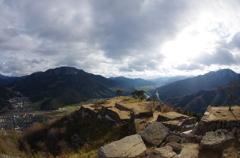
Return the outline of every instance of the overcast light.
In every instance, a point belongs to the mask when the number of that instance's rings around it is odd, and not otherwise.
[[[45,71],[48,69],[63,66],[72,66],[90,73],[99,74],[106,77],[115,76],[122,76],[136,78],[155,78],[160,76],[193,75],[197,75],[223,68],[229,68],[239,73],[240,55],[240,0],[216,0],[212,1],[202,0],[115,0],[68,0],[53,0],[49,1],[45,0],[38,1],[26,0],[0,0],[0,73],[6,75],[20,76],[30,74],[37,71]]]

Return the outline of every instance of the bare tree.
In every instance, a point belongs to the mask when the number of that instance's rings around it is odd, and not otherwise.
[[[232,107],[234,99],[235,99],[236,95],[236,91],[240,88],[240,84],[237,82],[231,82],[231,84],[227,87],[226,88],[224,87],[219,86],[218,88],[227,98],[228,99],[229,111],[232,111],[231,107]]]

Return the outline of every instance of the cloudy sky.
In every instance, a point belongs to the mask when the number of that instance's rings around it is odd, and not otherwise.
[[[66,0],[42,0],[38,1],[28,0],[0,0],[0,73],[6,75],[20,76],[30,74],[37,71],[45,71],[48,69],[63,66],[70,66],[85,70],[87,72],[102,75],[106,77],[115,76],[150,78],[155,78],[161,76],[191,75],[198,75],[224,68],[229,68],[240,74],[240,1],[238,0],[164,0]]]

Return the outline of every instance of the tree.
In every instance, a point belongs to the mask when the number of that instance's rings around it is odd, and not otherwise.
[[[142,90],[139,90],[137,93],[138,98],[142,101],[143,100],[147,98],[146,93],[145,95],[146,92]]]
[[[147,93],[143,90],[135,90],[135,91],[130,94],[134,97],[132,98],[136,98],[135,99],[139,98],[141,101],[147,98],[146,94],[144,93]]]
[[[117,90],[116,95],[116,96],[120,96],[123,92],[122,90]]]
[[[138,98],[137,95],[138,90],[135,90],[135,91],[131,93],[132,97],[136,99]]]
[[[231,82],[231,84],[226,88],[219,86],[218,88],[227,98],[228,99],[229,111],[232,111],[231,107],[236,96],[236,91],[240,88],[240,84],[237,82]]]

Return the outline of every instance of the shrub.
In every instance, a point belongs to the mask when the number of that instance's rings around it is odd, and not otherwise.
[[[168,106],[164,106],[161,108],[161,112],[169,112],[174,111],[173,108],[172,108]]]

